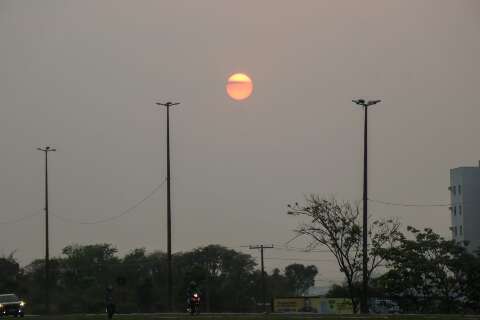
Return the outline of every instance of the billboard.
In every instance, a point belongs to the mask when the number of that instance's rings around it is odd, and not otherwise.
[[[353,309],[351,301],[349,299],[335,298],[305,297],[295,297],[293,298],[278,298],[274,299],[274,312],[289,312],[308,313],[331,314],[353,314]]]

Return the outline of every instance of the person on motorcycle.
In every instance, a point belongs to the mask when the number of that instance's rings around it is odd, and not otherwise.
[[[108,319],[112,319],[115,312],[115,305],[113,297],[113,288],[110,284],[106,289],[105,298],[106,309],[108,317]]]
[[[191,300],[193,295],[195,294],[199,294],[199,290],[196,282],[195,281],[191,281],[187,289],[187,309],[190,309],[191,307]]]

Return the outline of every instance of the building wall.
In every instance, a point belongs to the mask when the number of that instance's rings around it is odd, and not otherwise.
[[[452,238],[458,241],[466,240],[470,242],[469,249],[472,251],[480,247],[480,167],[461,167],[450,170],[450,179],[451,207],[451,220]]]

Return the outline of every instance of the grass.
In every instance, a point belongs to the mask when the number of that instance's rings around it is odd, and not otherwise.
[[[189,320],[193,319],[206,320],[210,319],[219,320],[291,320],[310,319],[333,320],[340,320],[344,319],[348,320],[359,319],[386,320],[384,319],[401,320],[431,320],[435,319],[446,320],[467,319],[472,320],[480,320],[480,315],[373,315],[369,316],[355,315],[277,315],[279,314],[268,315],[254,314],[256,315],[238,314],[205,314],[193,317],[185,314],[139,314],[137,315],[115,315],[113,319],[126,320],[156,320]],[[31,316],[36,320],[94,320],[107,319],[106,315],[64,315],[45,317],[47,316]]]

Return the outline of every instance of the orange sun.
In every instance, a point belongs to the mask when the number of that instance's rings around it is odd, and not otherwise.
[[[226,85],[226,89],[229,96],[233,99],[239,101],[243,100],[247,98],[252,94],[253,88],[253,84],[251,79],[246,74],[240,73],[235,73],[229,77]]]

